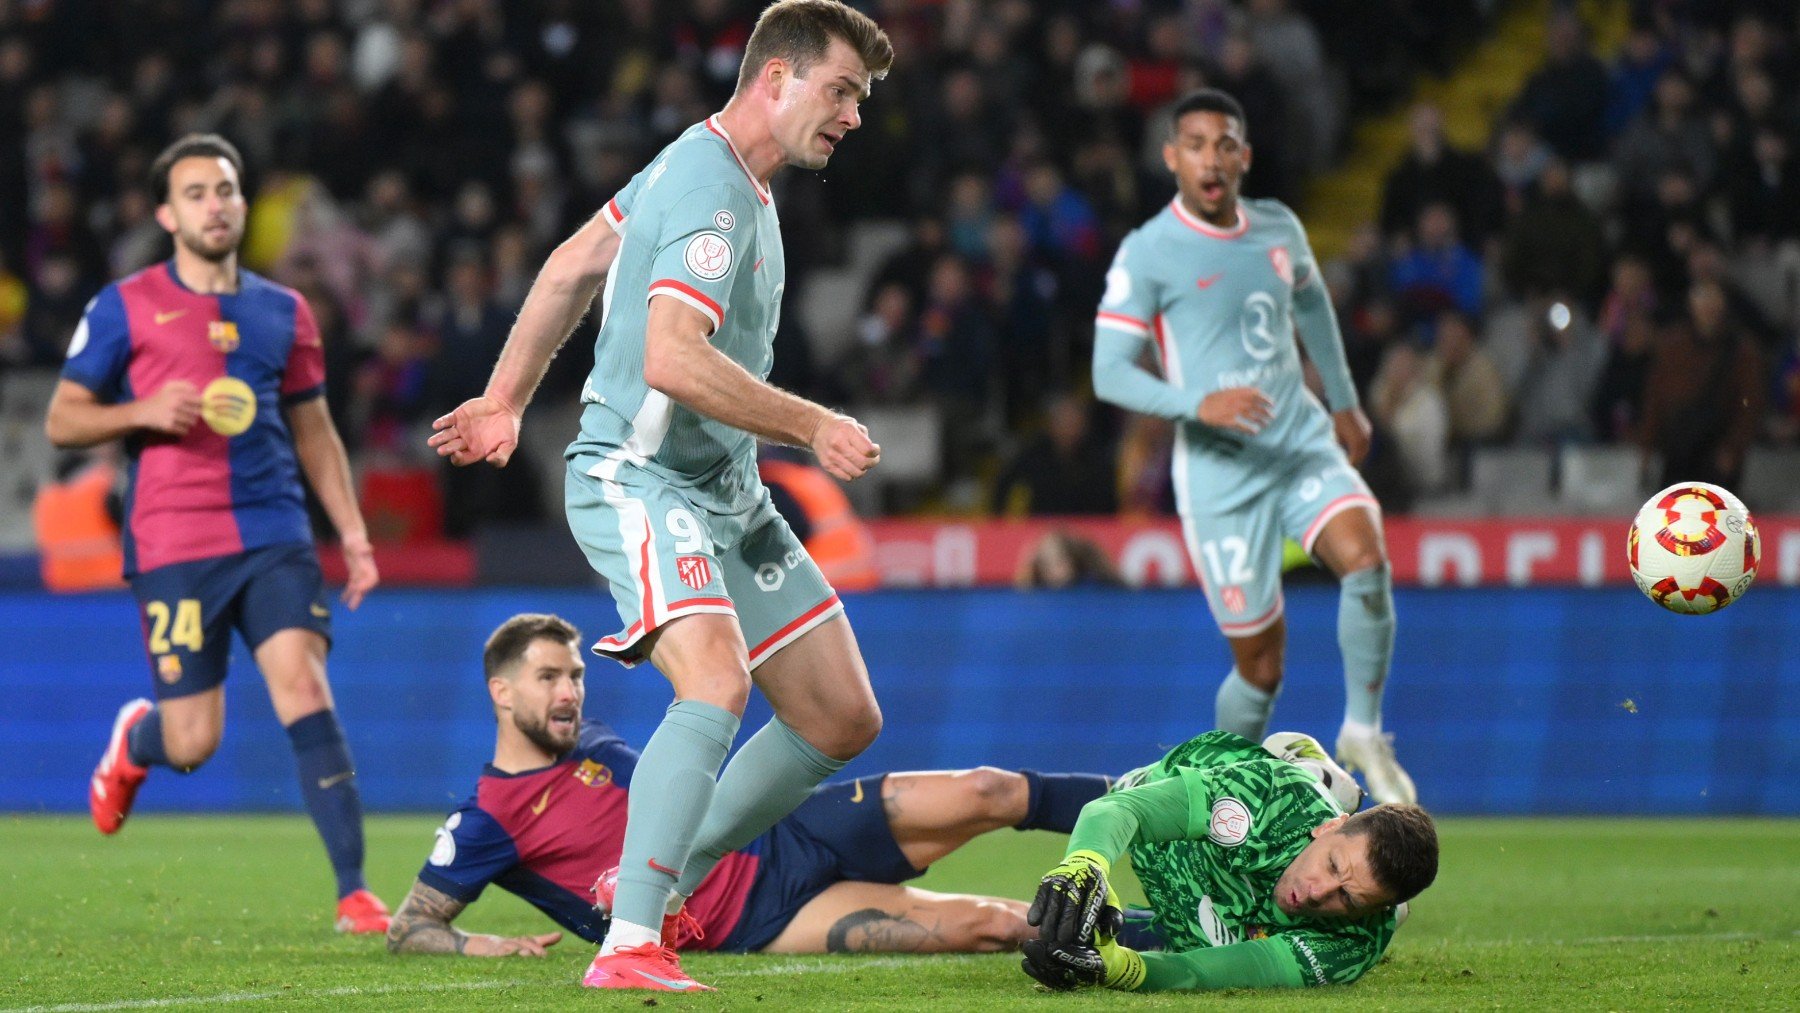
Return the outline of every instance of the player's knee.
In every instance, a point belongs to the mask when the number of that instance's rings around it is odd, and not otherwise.
[[[162,725],[163,750],[172,768],[185,772],[201,767],[216,751],[221,741],[222,729],[198,722],[186,723],[169,721],[165,718]]]
[[[1340,555],[1337,561],[1340,581],[1365,572],[1372,572],[1387,565],[1382,545],[1378,540],[1372,540],[1356,543]]]
[[[271,694],[280,697],[277,701],[278,710],[284,714],[306,716],[331,707],[332,702],[328,686],[322,674],[309,672],[302,676],[280,681],[279,685],[271,679]]]
[[[1008,812],[1025,804],[1029,795],[1029,787],[1024,776],[1018,773],[987,766],[966,770],[958,778],[957,784],[966,794],[969,802],[975,811],[985,814]]]
[[[848,711],[831,715],[829,720],[804,734],[822,753],[839,760],[849,760],[862,753],[878,737],[883,725],[883,718],[878,706],[871,698]]]

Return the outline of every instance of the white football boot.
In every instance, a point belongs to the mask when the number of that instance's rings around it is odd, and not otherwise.
[[[1277,757],[1305,768],[1315,776],[1338,803],[1345,813],[1354,813],[1360,809],[1365,799],[1365,793],[1352,776],[1334,761],[1314,737],[1299,732],[1277,732],[1268,736],[1262,743],[1263,748]]]
[[[1384,734],[1377,729],[1357,728],[1347,725],[1339,731],[1335,752],[1337,761],[1350,771],[1363,773],[1369,793],[1377,803],[1401,803],[1416,804],[1417,796],[1413,781],[1396,759],[1390,734]]]

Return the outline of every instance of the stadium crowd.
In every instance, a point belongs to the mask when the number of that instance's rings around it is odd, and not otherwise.
[[[244,151],[253,203],[244,263],[306,294],[325,334],[333,415],[366,472],[436,469],[420,433],[430,419],[480,388],[543,256],[676,134],[723,104],[759,3],[748,0],[499,3],[495,0],[53,0],[0,6],[0,136],[0,257],[0,369],[55,366],[88,298],[104,284],[168,254],[142,179],[153,154],[180,132],[221,131]],[[1085,387],[1093,310],[1113,247],[1173,192],[1160,158],[1160,115],[1180,93],[1210,83],[1243,98],[1256,160],[1246,191],[1304,206],[1305,184],[1341,153],[1351,114],[1395,108],[1421,73],[1444,73],[1481,33],[1492,3],[1171,0],[1100,4],[1017,0],[871,0],[900,57],[867,106],[865,125],[822,174],[783,173],[777,184],[790,277],[772,381],[832,403],[931,406],[945,432],[939,481],[906,506],[1044,513],[1169,510],[1167,430],[1096,407]],[[1603,63],[1572,12],[1553,19],[1547,57],[1479,152],[1449,145],[1437,109],[1414,108],[1411,149],[1388,177],[1378,216],[1327,269],[1356,377],[1379,433],[1371,480],[1392,509],[1459,485],[1463,450],[1484,444],[1638,440],[1700,476],[1730,482],[1750,441],[1800,435],[1795,279],[1800,277],[1800,38],[1788,5],[1744,0],[1637,2],[1624,50]],[[904,220],[908,239],[871,270],[849,335],[809,335],[799,305],[813,276],[843,262],[860,222]],[[554,515],[533,484],[444,471],[448,533],[467,534],[478,518],[523,521]],[[589,357],[575,348],[556,361],[540,403],[573,400]]]

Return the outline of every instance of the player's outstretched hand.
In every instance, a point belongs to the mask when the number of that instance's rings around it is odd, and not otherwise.
[[[1334,412],[1332,416],[1336,439],[1345,450],[1351,466],[1360,466],[1370,450],[1372,426],[1370,421],[1361,408],[1354,407]]]
[[[1041,939],[1030,939],[1023,942],[1021,967],[1026,974],[1047,988],[1056,991],[1067,991],[1082,987],[1098,986],[1103,983],[1105,970],[1104,962],[1099,952],[1093,947],[1052,942]]]
[[[834,413],[819,424],[812,437],[811,448],[823,468],[834,477],[847,482],[865,474],[880,461],[880,446],[872,441],[866,427],[849,416]]]
[[[441,457],[448,457],[453,465],[465,466],[482,460],[499,467],[505,467],[518,444],[522,413],[496,398],[484,395],[464,402],[451,412],[433,421],[434,432],[427,442]]]
[[[359,538],[347,538],[343,540],[342,549],[347,569],[347,581],[341,596],[342,601],[351,611],[357,609],[365,597],[380,581],[372,547],[366,536]]]
[[[143,428],[164,434],[179,437],[184,436],[201,415],[202,403],[198,390],[191,381],[176,378],[167,382],[154,393],[138,402],[138,424]]]
[[[1109,893],[1107,878],[1110,862],[1093,851],[1081,850],[1072,853],[1042,878],[1037,894],[1027,913],[1027,923],[1040,929],[1040,938],[1048,942],[1086,946],[1093,941],[1102,910],[1106,906]]]
[[[1274,402],[1265,394],[1255,387],[1231,387],[1215,391],[1205,397],[1199,406],[1198,417],[1201,422],[1214,427],[1254,435],[1261,431],[1273,418]]]
[[[491,957],[521,956],[542,958],[546,956],[546,948],[554,945],[562,939],[562,932],[553,932],[545,934],[513,937],[500,937],[488,935],[468,935],[463,951],[465,955]]]

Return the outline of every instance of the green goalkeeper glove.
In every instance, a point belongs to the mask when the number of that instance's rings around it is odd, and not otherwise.
[[[1042,878],[1037,894],[1027,913],[1027,924],[1038,927],[1043,941],[1089,947],[1094,939],[1097,922],[1111,895],[1106,878],[1110,870],[1110,861],[1094,851],[1078,850],[1066,856],[1064,862],[1051,870]]]

